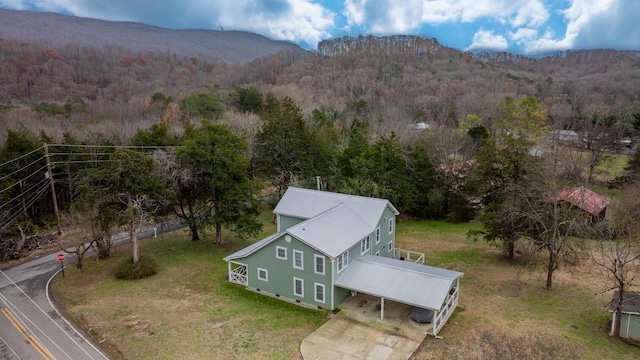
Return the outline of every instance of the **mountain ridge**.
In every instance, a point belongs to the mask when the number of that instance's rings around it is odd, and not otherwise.
[[[0,38],[47,42],[55,44],[74,44],[98,46],[117,46],[136,51],[170,51],[183,56],[207,56],[216,57],[226,62],[247,62],[283,50],[303,50],[300,46],[291,42],[272,40],[258,34],[239,31],[223,31],[199,29],[170,29],[136,22],[122,21],[110,21],[79,17],[55,13],[0,9]]]

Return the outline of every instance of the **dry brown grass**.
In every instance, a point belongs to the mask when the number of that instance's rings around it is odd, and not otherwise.
[[[546,274],[542,257],[535,254],[532,265],[522,261],[509,262],[503,259],[501,251],[484,243],[475,243],[463,236],[464,230],[455,235],[444,231],[445,236],[412,236],[404,237],[405,233],[420,233],[419,229],[423,225],[409,223],[413,230],[403,229],[398,239],[399,244],[427,254],[427,262],[464,272],[461,287],[460,306],[440,334],[444,339],[427,338],[411,359],[611,359],[640,357],[640,350],[630,345],[612,340],[608,335],[610,316],[604,307],[610,299],[611,293],[601,293],[609,285],[600,270],[586,254],[575,267],[562,266],[554,275],[554,288],[551,292],[544,289]]]
[[[180,233],[142,242],[142,253],[153,256],[160,265],[160,273],[149,278],[133,281],[114,280],[112,273],[118,258],[129,254],[128,246],[116,249],[111,260],[89,262],[82,274],[74,269],[67,270],[67,277],[55,282],[54,291],[68,315],[90,334],[116,359],[286,359],[299,358],[299,347],[301,340],[326,320],[326,313],[300,307],[247,291],[226,281],[226,265],[221,258],[247,244],[232,242],[223,247],[214,247],[208,239],[197,243],[191,242],[186,234]]]
[[[84,272],[69,271],[66,279],[55,284],[56,293],[71,317],[85,326],[116,358],[155,359],[295,359],[300,357],[299,346],[302,339],[327,320],[324,313],[306,309],[244,290],[225,281],[226,265],[220,258],[247,244],[232,241],[223,248],[213,246],[205,240],[200,243],[190,242],[185,234],[177,234],[143,244],[143,253],[153,256],[162,268],[154,277],[133,282],[113,280],[111,272],[116,260],[90,262]],[[632,346],[611,340],[607,333],[610,316],[604,307],[610,294],[599,294],[605,281],[597,268],[585,258],[574,268],[562,267],[556,272],[553,291],[544,290],[545,273],[543,268],[504,260],[500,250],[467,239],[466,232],[475,225],[404,221],[398,224],[397,244],[403,248],[426,253],[427,263],[465,272],[461,285],[460,307],[440,333],[444,339],[427,338],[411,359],[474,358],[534,359],[555,358],[614,359],[640,357],[640,350]],[[128,254],[128,248],[116,249],[116,256]]]

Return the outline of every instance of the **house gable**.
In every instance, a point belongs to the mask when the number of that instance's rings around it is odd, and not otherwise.
[[[369,226],[374,227],[380,218],[385,208],[390,208],[395,215],[400,214],[388,200],[343,194],[292,187],[289,187],[274,210],[275,214],[307,219],[312,218],[320,214],[341,204],[346,204],[352,211],[360,216]]]
[[[280,214],[276,214],[278,232],[283,232],[292,227],[306,220],[305,218],[296,217],[288,215]]]
[[[236,261],[246,266],[247,278],[247,286],[252,289],[291,301],[314,306],[329,308],[329,300],[332,295],[331,259],[324,254],[309,246],[295,237],[285,232],[279,234],[267,244],[243,258]],[[325,302],[316,301],[315,283],[323,286]],[[294,278],[302,280],[302,296],[297,295]],[[324,271],[316,271],[317,262],[322,262]],[[259,277],[260,271],[267,274],[267,282]]]

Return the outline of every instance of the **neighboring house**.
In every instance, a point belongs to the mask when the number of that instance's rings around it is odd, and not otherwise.
[[[245,286],[251,290],[288,301],[315,308],[332,310],[349,297],[361,292],[381,298],[381,319],[384,319],[384,300],[390,300],[434,311],[433,330],[435,336],[458,305],[460,272],[436,268],[395,259],[395,227],[398,210],[387,200],[290,187],[286,192],[274,210],[277,221],[277,233],[255,243],[224,258],[228,263],[229,281]]]
[[[607,206],[609,205],[610,199],[594,192],[582,186],[575,188],[561,191],[558,196],[558,201],[565,201],[582,210],[588,214],[588,222],[593,224],[605,219]]]
[[[640,293],[636,292],[629,292],[625,291],[622,304],[620,324],[620,337],[636,341],[640,341]],[[619,291],[616,291],[613,298],[612,302],[610,303],[609,310],[612,314],[615,312],[618,299],[620,295]],[[615,313],[614,315],[611,330],[612,335],[616,326],[615,321]]]
[[[553,131],[549,131],[549,137],[555,141],[564,144],[576,144],[580,142],[580,138],[578,133],[574,131],[570,130],[555,130]]]

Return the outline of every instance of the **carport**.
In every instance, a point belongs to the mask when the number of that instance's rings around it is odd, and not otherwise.
[[[455,271],[378,256],[369,255],[355,259],[344,271],[334,285],[353,291],[366,294],[380,298],[380,318],[384,321],[384,306],[385,300],[390,300],[424,309],[432,310],[434,314],[432,322],[434,337],[439,332],[458,305],[459,289],[459,280],[463,273]]]

